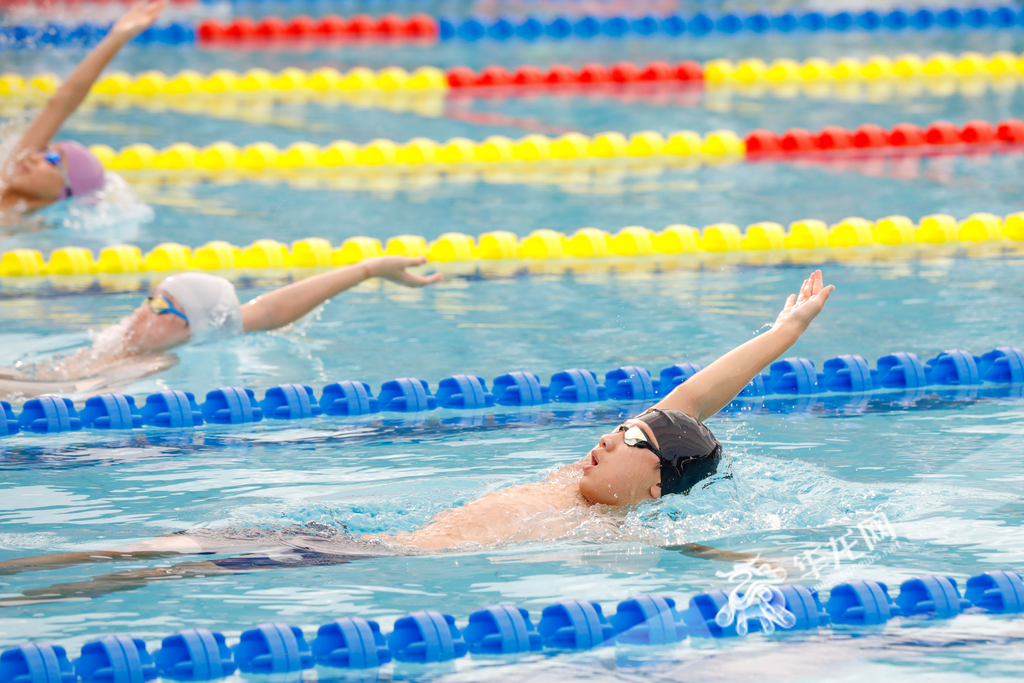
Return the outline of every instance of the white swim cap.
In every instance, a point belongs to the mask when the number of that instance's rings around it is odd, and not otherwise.
[[[239,335],[243,333],[241,307],[234,286],[227,280],[221,277],[202,273],[181,273],[166,278],[157,287],[157,291],[168,294],[173,297],[188,319],[190,331],[190,342],[196,343],[213,339]]]

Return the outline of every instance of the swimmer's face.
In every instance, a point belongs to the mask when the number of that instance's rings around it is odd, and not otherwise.
[[[188,324],[179,316],[171,314],[158,314],[152,311],[148,304],[144,301],[130,316],[125,341],[127,347],[133,353],[140,354],[166,351],[189,342],[190,330]],[[174,306],[180,310],[178,303],[174,298],[158,289],[153,295],[165,296]]]
[[[65,164],[63,152],[56,147],[51,147],[47,150],[35,151],[26,151],[10,162],[8,166],[5,180],[7,188],[23,197],[47,204],[57,201],[64,190],[64,180],[60,169],[47,161],[45,157],[47,151],[57,151]]]
[[[590,502],[616,506],[631,505],[647,499],[660,497],[660,461],[657,455],[651,451],[643,448],[626,446],[624,430],[618,430],[602,436],[598,444],[584,460],[584,474],[579,484],[580,493]],[[659,446],[648,424],[632,418],[622,424],[626,427],[639,426],[645,433],[652,444]]]

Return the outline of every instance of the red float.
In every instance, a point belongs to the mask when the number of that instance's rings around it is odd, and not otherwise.
[[[891,145],[897,147],[923,146],[926,142],[924,132],[921,128],[913,124],[903,123],[893,127],[889,134],[889,140]]]
[[[363,37],[371,35],[375,32],[376,24],[374,19],[368,15],[355,15],[350,17],[346,27],[346,33],[353,36]]]
[[[581,69],[578,78],[579,82],[584,83],[604,83],[609,81],[611,77],[608,71],[602,64],[590,63],[584,65]]]
[[[450,87],[455,88],[468,87],[474,85],[477,80],[477,74],[470,68],[462,66],[451,68],[447,73],[447,79]]]
[[[214,41],[222,39],[228,36],[227,29],[222,23],[216,20],[208,20],[200,23],[197,30],[197,35],[201,41]]]
[[[286,32],[288,36],[300,37],[313,35],[317,30],[317,22],[309,16],[300,15],[293,18],[287,25]]]
[[[854,146],[853,139],[853,135],[850,131],[838,126],[825,126],[817,135],[815,142],[817,148],[821,150],[836,150],[849,149]]]
[[[274,39],[282,37],[287,34],[288,26],[283,20],[278,17],[266,17],[256,25],[255,35],[262,38]]]
[[[505,68],[498,66],[489,66],[483,70],[477,78],[474,85],[481,86],[503,86],[512,84],[512,76]]]
[[[316,33],[322,36],[336,36],[343,35],[347,29],[347,22],[342,18],[336,15],[329,15],[322,18],[316,28]]]
[[[945,121],[936,121],[929,125],[924,131],[925,142],[930,145],[943,145],[958,144],[962,142],[959,129],[952,123]]]
[[[248,39],[256,36],[256,24],[251,19],[243,17],[235,20],[227,27],[226,32],[227,37],[238,39]]]
[[[874,124],[864,124],[856,129],[853,134],[853,143],[856,148],[878,148],[890,146],[889,134],[885,129]]]
[[[622,83],[628,83],[640,80],[640,70],[633,64],[629,62],[620,62],[613,65],[609,73],[610,79],[615,82]]]
[[[517,85],[535,85],[544,83],[545,75],[540,69],[532,66],[522,66],[513,73],[513,83]]]
[[[971,144],[981,144],[994,142],[997,138],[997,132],[989,122],[978,120],[967,121],[960,131],[960,136],[963,142]]]
[[[548,71],[545,77],[545,82],[549,84],[566,84],[578,82],[579,77],[576,71],[570,67],[565,65],[554,65]]]
[[[385,14],[375,23],[373,31],[375,34],[384,37],[398,37],[405,33],[406,22],[401,16],[394,14]]]
[[[780,141],[782,151],[790,153],[798,153],[814,151],[817,149],[816,141],[816,137],[812,132],[805,129],[797,128],[786,130]]]
[[[424,14],[417,14],[410,17],[406,22],[404,28],[404,34],[411,37],[418,37],[422,38],[435,37],[437,34],[437,22],[432,16]]]
[[[699,62],[693,61],[685,61],[676,65],[675,70],[675,76],[676,80],[689,81],[702,81],[704,78],[703,67]]]
[[[1011,143],[1024,143],[1024,121],[1017,119],[1007,119],[999,123],[997,128],[996,135],[999,141]]]
[[[745,140],[747,155],[753,154],[778,153],[782,151],[781,143],[779,138],[774,132],[762,129],[755,129],[749,133]]]
[[[666,81],[676,79],[676,70],[668,63],[659,61],[655,61],[647,64],[641,72],[639,76],[639,80],[644,81]]]

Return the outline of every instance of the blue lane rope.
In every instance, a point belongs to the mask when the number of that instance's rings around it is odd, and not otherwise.
[[[424,664],[452,660],[472,654],[484,656],[525,654],[544,650],[584,650],[616,644],[666,646],[697,638],[724,638],[762,631],[817,631],[830,625],[865,626],[881,625],[899,616],[905,619],[951,619],[964,612],[1014,615],[1024,611],[1024,583],[1017,572],[995,570],[969,577],[963,596],[955,579],[936,575],[918,576],[904,581],[896,598],[891,598],[886,584],[865,578],[834,586],[824,604],[816,590],[797,584],[772,585],[772,607],[785,609],[790,616],[766,626],[772,612],[740,613],[725,626],[716,618],[729,601],[729,595],[720,589],[692,596],[686,610],[679,611],[673,598],[643,594],[618,603],[616,614],[606,618],[599,603],[581,600],[566,600],[544,607],[536,626],[526,609],[512,605],[492,605],[472,613],[461,630],[452,615],[432,610],[420,610],[398,618],[391,633],[385,636],[377,622],[359,617],[342,617],[320,626],[311,642],[297,626],[275,622],[260,623],[242,633],[237,644],[229,648],[223,634],[192,627],[164,638],[159,649],[151,655],[143,640],[126,636],[107,636],[86,643],[72,666],[64,647],[47,643],[27,643],[0,654],[0,683],[143,683],[159,676],[179,681],[204,681],[228,676],[237,671],[262,674],[296,672],[319,665],[344,669],[372,669],[392,661]]]
[[[606,401],[656,402],[702,369],[695,363],[683,363],[662,368],[657,378],[642,366],[628,365],[608,371],[602,384],[593,370],[574,368],[554,373],[546,386],[534,372],[514,371],[495,378],[489,390],[485,379],[472,375],[455,375],[441,380],[434,394],[425,380],[407,377],[386,381],[375,398],[368,383],[348,380],[324,385],[319,400],[311,386],[284,384],[267,389],[261,402],[250,388],[221,387],[208,392],[201,406],[192,392],[168,389],[148,396],[140,408],[132,396],[110,393],[89,397],[80,413],[70,399],[48,395],[28,400],[16,416],[11,404],[0,400],[0,437],[25,432],[43,434],[83,430],[129,430],[145,426],[190,429],[205,424],[249,424],[267,419],[294,420],[325,416],[356,416],[383,412],[416,413],[440,408],[474,410],[505,406],[539,406],[553,403],[574,404]],[[728,410],[752,411],[758,400],[771,396],[796,399],[807,410],[818,402],[863,404],[873,391],[900,391],[920,398],[926,391],[945,390],[967,398],[974,388],[994,385],[992,396],[1003,396],[1005,387],[1024,385],[1024,350],[1005,345],[978,356],[963,350],[946,350],[926,362],[911,352],[896,352],[879,358],[874,369],[863,356],[848,354],[826,360],[820,373],[809,358],[792,357],[773,362],[765,373],[754,378]]]
[[[783,11],[776,14],[766,12],[682,15],[629,17],[621,16],[571,16],[510,18],[502,17],[495,20],[483,17],[438,18],[438,33],[440,41],[457,40],[473,42],[485,39],[500,41],[518,39],[530,41],[540,39],[647,37],[651,36],[696,37],[718,34],[808,33],[866,31],[1015,29],[1024,25],[1024,8],[1012,5],[992,7],[958,7],[849,11],[830,13],[800,10]],[[52,22],[42,26],[30,25],[0,26],[0,49],[27,49],[53,47],[88,47],[101,40],[110,27],[89,23],[74,25]],[[150,28],[135,39],[137,45],[183,45],[196,43],[196,25],[184,20]]]

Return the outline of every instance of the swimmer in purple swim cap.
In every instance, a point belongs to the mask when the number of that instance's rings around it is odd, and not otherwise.
[[[103,40],[75,69],[32,121],[8,154],[0,163],[0,224],[17,222],[26,215],[69,197],[86,197],[103,189],[105,180],[104,168],[98,158],[82,144],[72,141],[51,142],[68,117],[72,115],[88,94],[105,67],[124,45],[152,25],[164,7],[164,0],[147,0],[136,5],[117,22]]]

